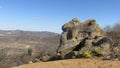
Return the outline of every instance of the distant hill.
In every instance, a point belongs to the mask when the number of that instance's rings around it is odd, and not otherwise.
[[[59,34],[51,32],[45,31],[29,31],[15,30],[0,30],[0,36],[16,36],[27,35],[39,37],[50,37],[59,35]]]
[[[56,51],[59,46],[59,43],[60,35],[56,33],[45,31],[40,31],[42,32],[36,31],[30,31],[14,30],[7,30],[9,31],[4,30],[0,30],[0,61],[1,59],[0,64],[0,68],[8,68],[18,65],[24,64],[28,62],[34,58],[38,56],[41,57],[39,56],[43,56],[46,52],[50,54],[51,55],[55,55]],[[31,49],[32,50],[32,54],[30,57],[28,54],[28,49]]]
[[[45,31],[29,31],[15,30],[0,30],[0,48],[3,47],[1,48],[5,47],[3,48],[8,48],[10,49],[11,47],[11,50],[15,48],[16,46],[18,50],[19,49],[26,49],[26,47],[30,47],[30,48],[34,49],[34,51],[36,50],[37,52],[41,50],[39,49],[42,49],[42,51],[46,51],[52,54],[54,52],[55,52],[59,45],[59,43],[60,35],[56,33]],[[19,47],[17,46],[20,45]]]

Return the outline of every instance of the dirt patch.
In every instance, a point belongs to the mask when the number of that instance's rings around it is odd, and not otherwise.
[[[56,61],[42,62],[35,63],[22,65],[17,67],[13,67],[16,68],[120,68],[120,61],[118,61],[104,60],[105,61],[98,59],[70,59],[68,60],[60,60]]]

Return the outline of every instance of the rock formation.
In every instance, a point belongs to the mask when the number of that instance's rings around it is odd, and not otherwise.
[[[75,52],[73,53],[77,55],[74,56],[78,56],[81,52],[84,49],[82,48],[88,47],[86,48],[90,47],[88,48],[92,50],[89,51],[94,51],[96,47],[99,47],[100,48],[99,52],[100,51],[102,55],[106,55],[110,54],[110,49],[111,45],[110,40],[106,35],[106,32],[102,29],[100,27],[96,22],[95,20],[91,19],[84,21],[86,22],[81,22],[76,18],[73,19],[67,23],[62,26],[63,33],[62,31],[60,42],[60,46],[57,51],[58,54],[57,55],[62,57],[63,58],[70,53],[71,53]]]

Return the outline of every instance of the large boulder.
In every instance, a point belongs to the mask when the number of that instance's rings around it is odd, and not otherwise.
[[[90,47],[91,49],[91,50],[95,48],[93,47],[100,47],[101,49],[101,53],[102,55],[106,55],[110,54],[110,46],[111,48],[110,39],[106,36],[106,32],[102,29],[100,27],[96,22],[96,21],[92,19],[86,20],[85,22],[81,22],[77,19],[79,18],[75,18],[73,19],[67,23],[62,26],[63,33],[62,31],[60,42],[60,46],[57,51],[58,54],[56,55],[63,57],[61,58],[65,58],[66,55],[72,52],[72,53],[74,52],[78,52],[76,51],[80,52],[82,49],[82,48],[86,47]]]

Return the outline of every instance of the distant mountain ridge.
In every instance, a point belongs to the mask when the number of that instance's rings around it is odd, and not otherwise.
[[[50,37],[59,35],[60,34],[52,32],[46,31],[30,31],[16,30],[0,30],[0,36],[16,36],[27,35],[39,37]]]

